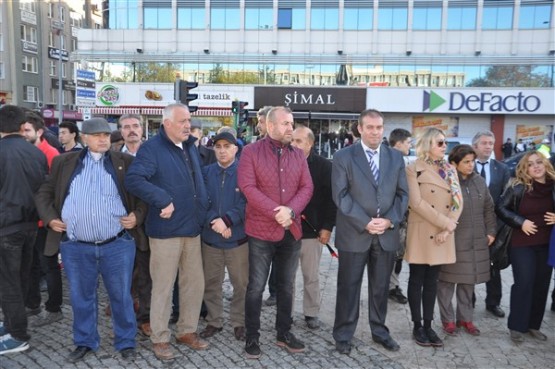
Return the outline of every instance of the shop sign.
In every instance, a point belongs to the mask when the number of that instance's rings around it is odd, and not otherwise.
[[[366,89],[362,88],[345,88],[335,87],[331,88],[291,87],[255,87],[255,103],[256,107],[260,107],[268,105],[273,106],[285,106],[290,108],[294,111],[298,110],[303,111],[322,111],[345,112],[360,112],[366,108]]]

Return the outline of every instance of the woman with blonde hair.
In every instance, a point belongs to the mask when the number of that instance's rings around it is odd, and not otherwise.
[[[463,205],[463,200],[456,169],[447,162],[444,157],[447,145],[444,133],[440,129],[429,127],[417,138],[416,145],[417,160],[406,168],[409,191],[409,211],[405,259],[409,264],[410,271],[408,289],[408,298],[413,324],[413,337],[418,345],[441,347],[443,343],[431,326],[437,291],[437,281],[441,265],[455,263],[455,246],[454,233]]]
[[[515,343],[523,342],[525,338],[524,334],[529,333],[532,337],[541,341],[547,341],[547,336],[540,331],[548,295],[552,268],[547,264],[550,235],[555,221],[555,172],[550,162],[541,154],[534,150],[525,154],[519,162],[516,168],[516,178],[505,190],[496,208],[496,212],[500,219],[513,228],[509,253],[509,257],[511,262],[514,282],[511,288],[510,305],[510,312],[508,318],[508,326],[511,338]]]

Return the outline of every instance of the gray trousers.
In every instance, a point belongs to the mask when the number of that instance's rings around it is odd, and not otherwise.
[[[441,321],[445,323],[459,321],[472,322],[473,318],[472,296],[474,291],[474,284],[456,284],[439,280],[437,284],[437,299],[440,311]],[[456,317],[453,305],[453,296],[455,292],[456,287],[456,296],[457,304]]]

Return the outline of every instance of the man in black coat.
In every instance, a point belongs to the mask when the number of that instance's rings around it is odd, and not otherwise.
[[[37,225],[39,219],[34,200],[34,193],[38,190],[44,179],[48,170],[46,157],[40,150],[19,134],[21,126],[26,121],[25,110],[16,106],[8,105],[0,109],[0,263],[0,300],[4,321],[0,323],[0,355],[27,350],[30,337],[27,331],[27,319],[24,302],[30,275]]]
[[[318,316],[320,305],[319,267],[322,252],[322,246],[328,243],[335,223],[336,207],[333,201],[331,191],[331,169],[332,165],[330,161],[314,153],[313,149],[315,137],[312,131],[307,127],[302,126],[294,130],[292,145],[302,150],[306,156],[314,188],[312,198],[302,213],[302,226],[303,230],[300,260],[300,266],[303,277],[303,311],[308,328],[316,330],[320,326]]]

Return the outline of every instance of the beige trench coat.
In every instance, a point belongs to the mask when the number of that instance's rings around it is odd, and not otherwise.
[[[455,243],[454,234],[450,234],[445,242],[441,244],[436,244],[434,237],[446,228],[449,218],[457,221],[462,211],[463,204],[455,211],[451,210],[452,199],[450,186],[431,166],[421,159],[417,159],[413,164],[409,165],[406,169],[409,192],[409,211],[405,259],[408,263],[434,265],[452,264],[456,261]]]

